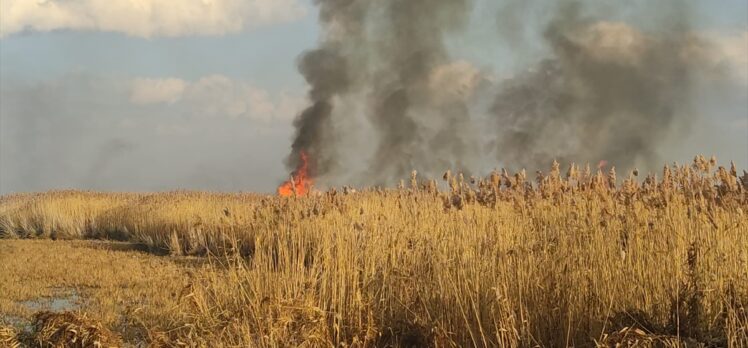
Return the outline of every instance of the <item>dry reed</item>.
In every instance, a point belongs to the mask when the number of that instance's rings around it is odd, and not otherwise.
[[[54,236],[127,239],[178,255],[208,255],[213,265],[195,275],[173,309],[181,314],[154,340],[232,346],[503,346],[507,347],[644,345],[742,347],[748,345],[748,218],[748,174],[716,166],[716,161],[697,156],[690,166],[665,166],[660,177],[652,174],[638,180],[638,170],[619,179],[615,170],[594,172],[572,165],[564,175],[556,162],[547,175],[539,172],[531,183],[526,172],[495,172],[483,179],[445,173],[448,191],[438,191],[434,180],[420,180],[414,171],[409,186],[394,190],[330,191],[316,195],[286,198],[253,195],[182,192],[140,195],[71,192],[34,195],[12,208],[0,208],[0,233],[12,237]]]

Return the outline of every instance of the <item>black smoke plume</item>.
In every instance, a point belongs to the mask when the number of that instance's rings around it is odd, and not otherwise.
[[[319,47],[302,55],[299,62],[299,70],[310,86],[308,97],[311,103],[294,121],[296,131],[291,153],[286,161],[287,166],[295,170],[300,166],[301,153],[308,153],[309,159],[310,176],[323,176],[334,168],[336,158],[334,125],[331,119],[334,105],[334,97],[339,96],[348,90],[352,83],[349,70],[350,56],[345,51],[361,34],[366,2],[359,0],[317,0],[320,10],[319,18],[326,33]]]
[[[453,132],[469,121],[467,109],[462,101],[436,101],[430,79],[435,68],[450,62],[444,42],[445,33],[459,31],[466,23],[470,8],[468,0],[387,0],[374,2],[359,0],[319,0],[320,17],[325,33],[319,48],[302,55],[299,67],[311,87],[309,95],[311,105],[295,119],[296,134],[287,163],[291,169],[296,169],[301,151],[310,153],[312,176],[323,176],[335,168],[337,152],[335,142],[342,132],[335,128],[334,116],[335,98],[345,98],[350,90],[366,88],[367,117],[371,122],[377,140],[374,153],[369,166],[370,179],[382,183],[417,167],[439,165],[445,167],[459,165],[459,161],[451,164],[450,159],[457,159],[466,148],[461,135]],[[430,119],[444,123],[445,130],[431,132],[423,126]],[[440,160],[426,152],[426,143],[432,143],[435,153],[443,155]]]

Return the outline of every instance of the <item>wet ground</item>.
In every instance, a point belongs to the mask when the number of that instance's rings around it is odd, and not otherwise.
[[[178,304],[178,296],[188,283],[194,270],[201,267],[204,261],[190,257],[174,257],[155,254],[142,245],[133,243],[93,241],[5,240],[0,239],[0,327],[9,326],[20,332],[31,332],[35,313],[48,312],[56,313],[71,312],[97,322],[121,335],[126,342],[142,342],[149,328],[168,325],[169,311]]]
[[[42,297],[30,300],[15,302],[19,305],[32,312],[47,311],[59,312],[79,310],[83,304],[83,299],[75,289],[60,289],[57,296],[49,297]],[[10,315],[4,315],[0,314],[0,322],[4,322],[19,329],[24,330],[29,329],[32,324],[28,319]]]

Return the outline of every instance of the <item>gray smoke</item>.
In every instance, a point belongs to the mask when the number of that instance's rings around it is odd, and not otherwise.
[[[298,116],[295,122],[296,134],[287,163],[291,169],[297,168],[301,152],[309,153],[312,176],[323,176],[336,169],[336,141],[345,131],[337,130],[333,121],[335,98],[353,98],[348,92],[365,91],[366,118],[371,122],[376,141],[367,177],[370,181],[385,182],[414,168],[463,166],[457,159],[467,148],[462,133],[469,120],[466,104],[458,99],[448,101],[436,99],[435,89],[430,84],[434,69],[450,62],[444,40],[446,33],[459,31],[465,25],[470,9],[469,0],[388,0],[373,2],[365,0],[317,0],[320,7],[320,20],[326,32],[320,47],[302,55],[298,68],[311,86],[309,94],[311,105]],[[429,122],[439,122],[442,130],[430,130],[426,127]]]
[[[107,142],[97,150],[98,152],[91,162],[89,173],[82,182],[82,184],[97,189],[101,187],[103,179],[102,173],[108,170],[115,162],[129,153],[135,148],[136,145],[124,139],[116,138],[110,140]]]
[[[499,159],[512,165],[535,169],[545,167],[555,159],[564,162],[593,162],[604,160],[622,168],[631,168],[636,165],[652,168],[660,163],[657,150],[676,125],[688,124],[692,119],[688,103],[696,72],[706,66],[688,52],[707,42],[700,42],[690,34],[684,2],[663,12],[657,27],[650,33],[643,33],[626,24],[584,17],[582,3],[575,1],[563,1],[543,33],[543,37],[552,53],[535,68],[518,76],[502,85],[492,108],[497,132],[496,153]]]
[[[554,2],[505,0],[501,2],[495,40],[484,45],[509,45],[516,60],[523,60],[532,67],[501,81],[450,55],[448,42],[464,34],[473,9],[470,0],[318,0],[324,35],[319,48],[303,55],[298,66],[310,85],[310,105],[295,121],[297,132],[287,164],[293,170],[302,151],[309,153],[314,176],[326,182],[341,181],[346,172],[356,171],[359,184],[389,184],[406,177],[414,169],[431,177],[447,169],[478,173],[497,166],[535,170],[548,167],[552,161],[595,164],[602,159],[620,168],[654,169],[663,162],[659,155],[674,135],[684,134],[695,115],[690,102],[700,79],[722,79],[723,68],[710,63],[706,53],[714,51],[707,41],[695,35],[690,25],[691,12],[687,1],[669,0],[652,4],[570,0]],[[352,159],[365,158],[359,168],[351,167]]]
[[[374,30],[377,36],[384,39],[375,43],[374,54],[379,60],[377,69],[373,73],[370,120],[379,136],[379,144],[369,167],[370,177],[379,183],[417,168],[463,166],[459,161],[466,149],[463,126],[469,122],[469,114],[464,103],[460,100],[440,104],[430,83],[433,70],[450,61],[444,42],[445,34],[461,30],[468,18],[470,1],[462,0],[413,0],[409,1],[391,0],[382,2],[382,13],[376,18]],[[434,132],[424,128],[430,122],[442,121],[440,129]]]

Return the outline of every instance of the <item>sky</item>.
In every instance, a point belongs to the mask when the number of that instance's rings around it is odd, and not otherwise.
[[[316,46],[320,33],[315,5],[309,0],[3,0],[0,4],[0,194],[68,188],[119,191],[157,191],[177,189],[272,192],[288,174],[283,162],[292,141],[294,117],[305,107],[307,85],[296,68],[299,54]],[[697,119],[682,144],[666,151],[675,160],[686,161],[699,152],[748,166],[748,55],[748,0],[696,1],[698,19],[694,30],[724,42],[734,68],[736,89],[703,91],[721,98],[709,98],[703,109],[711,114]],[[523,59],[513,56],[511,45],[496,42],[494,0],[477,0],[468,33],[449,42],[452,58],[465,61],[502,79],[523,67]],[[620,20],[633,20],[622,12]]]

